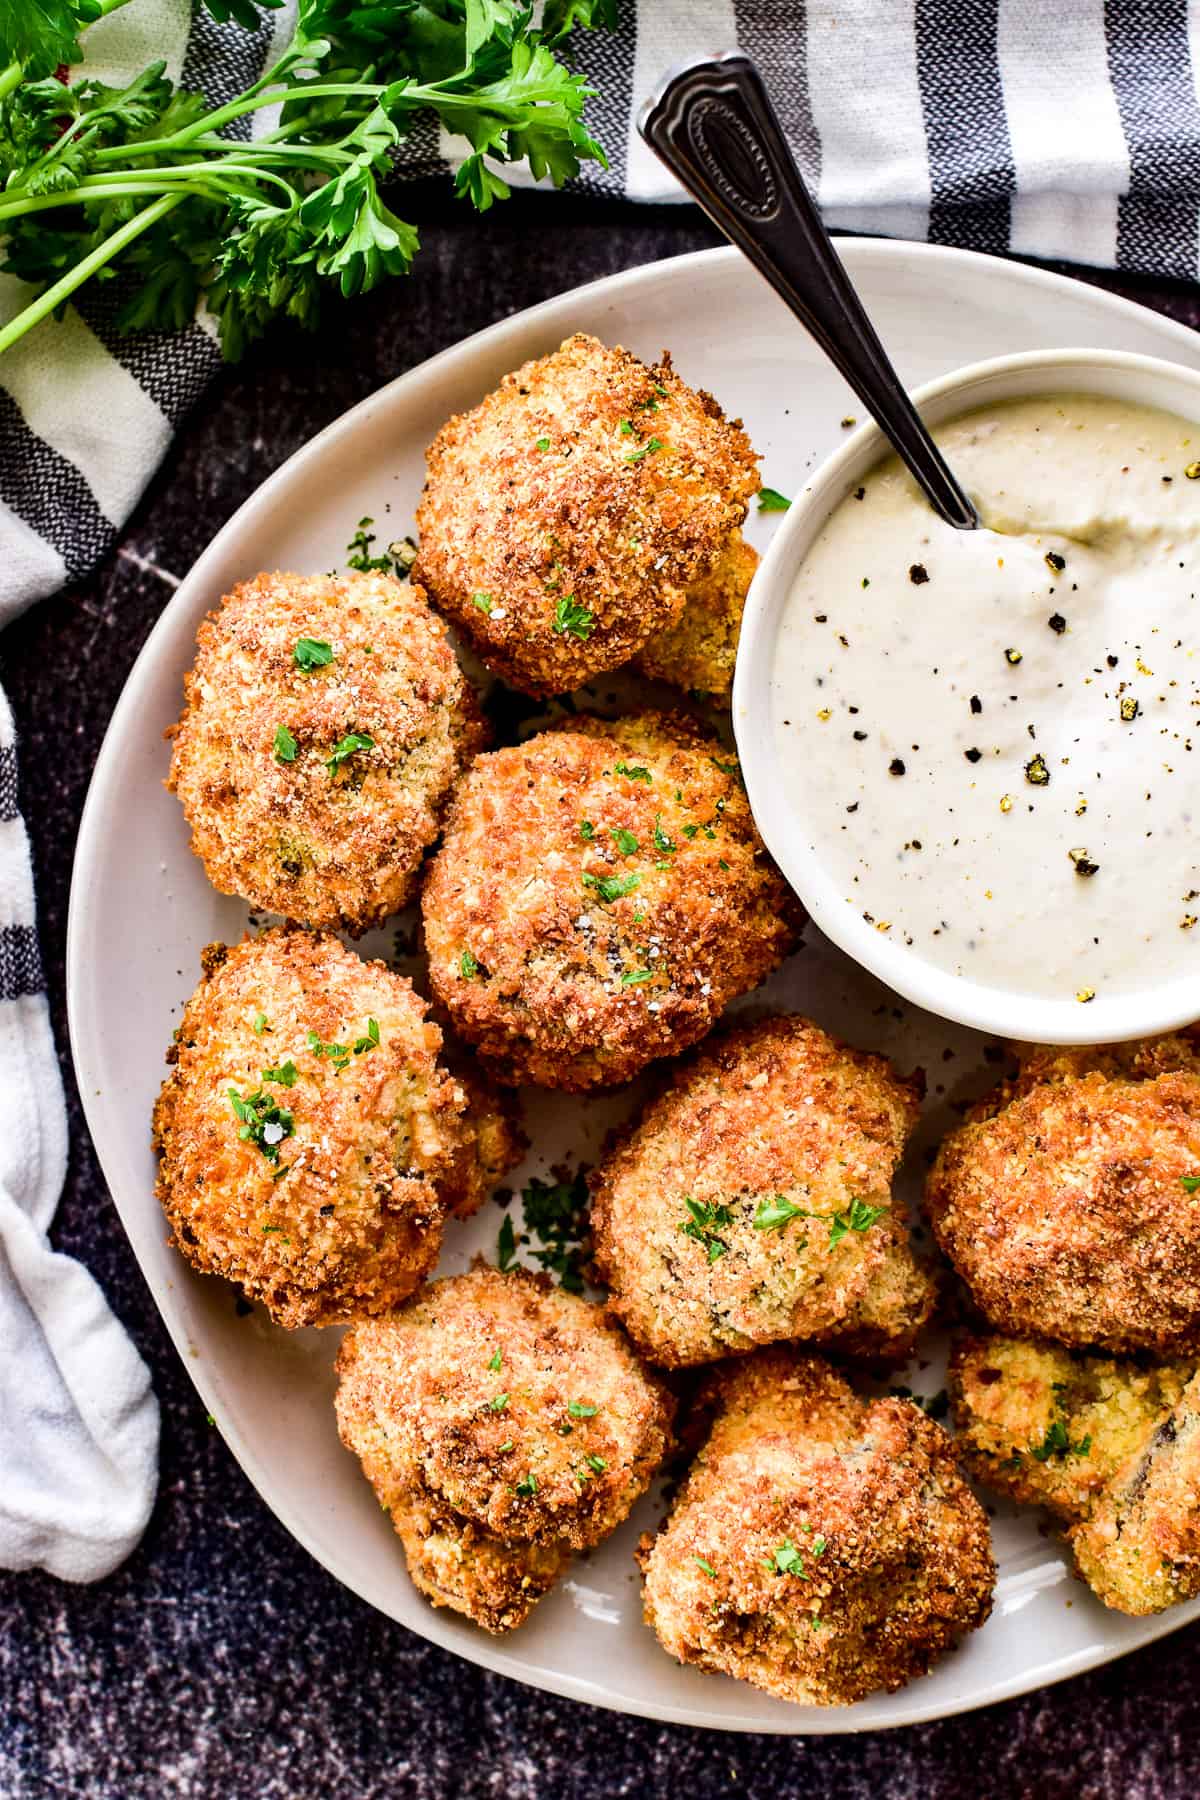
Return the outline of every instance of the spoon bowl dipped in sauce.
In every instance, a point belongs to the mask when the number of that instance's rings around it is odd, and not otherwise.
[[[861,427],[816,473],[789,511],[755,579],[745,613],[733,695],[734,726],[752,807],[767,845],[821,929],[893,988],[931,1011],[998,1034],[1059,1043],[1117,1040],[1169,1029],[1200,1016],[1200,374],[1146,357],[1081,350],[996,359],[927,385],[913,399],[979,512],[980,529],[961,531],[937,516],[874,424]]]

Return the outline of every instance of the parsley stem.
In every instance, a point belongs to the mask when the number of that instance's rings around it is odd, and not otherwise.
[[[116,231],[0,329],[0,356],[36,324],[49,315],[96,272],[115,258],[123,249],[180,203],[185,195],[173,192],[159,198]]]
[[[115,198],[128,198],[140,195],[161,195],[182,198],[192,195],[211,200],[218,197],[211,189],[196,185],[155,180],[145,181],[115,175],[92,187],[79,186],[48,195],[0,200],[0,221],[60,207]]]
[[[21,65],[14,62],[7,67],[0,75],[0,100],[8,96],[22,81],[24,72]]]

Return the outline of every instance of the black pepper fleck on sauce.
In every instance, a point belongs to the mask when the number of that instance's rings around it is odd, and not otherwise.
[[[865,741],[868,735],[865,731],[855,730],[853,733],[853,737],[855,741]]]
[[[906,766],[903,760],[897,757],[892,759],[889,765],[889,773],[895,777],[902,777],[906,772]]]
[[[1058,635],[1063,634],[1067,628],[1067,622],[1061,613],[1055,612],[1048,618],[1047,623],[1050,629]]]
[[[909,579],[915,585],[922,585],[931,579],[925,566],[920,563],[915,563],[909,567]]]
[[[1046,552],[1044,560],[1050,569],[1057,573],[1062,571],[1066,567],[1065,559],[1061,554],[1051,550]]]
[[[1091,877],[1099,870],[1099,864],[1089,858],[1086,848],[1073,848],[1068,851],[1068,855],[1074,867],[1075,873],[1082,877]]]
[[[976,695],[972,695],[969,702],[971,713],[977,715],[983,711],[981,698]]]
[[[982,757],[982,751],[975,746],[964,751],[964,755],[967,761],[973,764],[978,763]]]
[[[1022,661],[1022,652],[1015,648],[1010,647],[1005,650],[1005,659],[1010,665],[1015,666]]]

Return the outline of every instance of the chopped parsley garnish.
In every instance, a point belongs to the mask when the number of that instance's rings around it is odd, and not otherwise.
[[[279,1160],[279,1147],[283,1140],[294,1134],[294,1118],[290,1111],[281,1107],[260,1087],[244,1098],[231,1086],[227,1091],[231,1106],[240,1123],[239,1138],[256,1146],[267,1161],[276,1164]]]
[[[568,1411],[573,1418],[590,1418],[595,1416],[599,1409],[598,1405],[572,1400],[568,1405]]]
[[[584,885],[593,889],[604,904],[609,904],[637,889],[641,881],[641,876],[637,873],[631,873],[619,876],[600,877],[586,871],[581,876]]]
[[[459,969],[460,979],[471,980],[478,976],[480,969],[480,964],[473,954],[469,949],[464,948],[459,959]]]
[[[472,602],[475,607],[486,615],[491,616],[493,609],[493,599],[490,593],[484,592],[475,592],[472,596]]]
[[[498,1236],[498,1268],[505,1273],[514,1265],[517,1245],[516,1236],[511,1217],[507,1213],[502,1220]]]
[[[734,778],[740,779],[740,766],[736,760],[723,760],[715,756],[709,756],[709,762],[721,772]]]
[[[884,1206],[873,1206],[858,1198],[854,1198],[847,1212],[835,1214],[830,1225],[829,1248],[835,1247],[848,1232],[863,1233],[870,1229],[887,1210]]]
[[[757,495],[759,513],[785,512],[789,509],[791,501],[779,492],[771,487],[762,487]]]
[[[488,1402],[489,1410],[496,1413],[502,1412],[507,1408],[510,1396],[508,1392],[504,1392],[494,1395]]]
[[[627,857],[636,854],[639,848],[639,841],[633,833],[624,828],[612,828],[610,833],[622,855]]]
[[[538,1240],[538,1248],[531,1244],[530,1253],[535,1261],[558,1277],[560,1283],[568,1292],[582,1293],[584,1288],[583,1269],[589,1250],[589,1212],[585,1170],[580,1169],[572,1180],[551,1184],[535,1178],[522,1190],[526,1235]]]
[[[265,1012],[259,1011],[255,1016],[252,1024],[252,1028],[256,1036],[262,1036],[268,1027],[267,1017]]]
[[[353,1056],[362,1055],[379,1046],[380,1038],[378,1022],[369,1017],[366,1034],[355,1039],[352,1045],[323,1041],[315,1030],[309,1030],[306,1041],[311,1052],[318,1058],[324,1057],[332,1063],[336,1073],[340,1074],[349,1064]]]
[[[298,751],[297,739],[284,724],[276,728],[273,747],[275,759],[281,763],[289,764],[295,761]]]
[[[622,435],[634,435],[634,426],[630,420],[625,419],[620,421],[619,430]]]
[[[580,822],[579,829],[579,835],[582,840],[589,843],[595,839],[595,826],[593,822],[585,819]]]
[[[535,448],[541,452],[547,452],[550,448],[550,439],[546,436],[541,436],[535,442]]]
[[[348,733],[336,744],[326,762],[326,766],[331,776],[357,753],[371,750],[374,746],[374,739],[367,733]]]
[[[651,772],[644,765],[630,765],[623,761],[618,761],[615,766],[615,773],[623,775],[629,779],[643,781],[648,784],[652,782]]]
[[[331,663],[335,659],[331,645],[326,641],[301,636],[297,641],[293,649],[293,662],[303,673],[310,673]]]
[[[585,642],[590,636],[594,627],[594,615],[590,610],[578,603],[573,595],[560,597],[557,601],[552,626],[553,631],[560,635],[568,635]]]
[[[289,1058],[280,1066],[263,1070],[262,1077],[263,1081],[269,1081],[288,1088],[294,1086],[298,1072],[293,1061]]]
[[[677,846],[667,832],[661,828],[661,814],[656,814],[653,836],[654,847],[661,853],[665,854],[674,852]]]
[[[733,1224],[733,1211],[722,1203],[698,1202],[689,1196],[684,1196],[684,1203],[691,1217],[680,1222],[679,1230],[705,1247],[708,1262],[712,1264],[728,1251],[728,1246],[718,1233]]]
[[[376,535],[368,529],[375,521],[369,516],[364,516],[359,522],[357,531],[347,547],[347,566],[352,569],[365,572],[376,571],[391,572],[392,561],[388,555],[378,556],[371,555]]]
[[[1060,1417],[1056,1417],[1050,1424],[1040,1445],[1030,1447],[1030,1452],[1036,1461],[1044,1463],[1053,1457],[1074,1456],[1085,1456],[1092,1446],[1090,1433],[1077,1443],[1071,1443],[1066,1422]]]
[[[790,1539],[785,1539],[764,1562],[768,1570],[779,1575],[794,1575],[801,1579],[808,1579],[801,1553]]]
[[[1200,1175],[1186,1175],[1181,1177],[1181,1184],[1187,1193],[1192,1194],[1196,1192],[1200,1187]]]
[[[626,453],[624,460],[628,463],[636,463],[641,461],[646,455],[655,453],[663,448],[662,442],[656,436],[652,436],[634,450]]]
[[[537,1480],[535,1474],[529,1473],[516,1484],[516,1493],[523,1497],[534,1497],[538,1490]]]
[[[498,1348],[493,1354],[486,1365],[489,1371],[495,1372],[499,1371],[502,1366],[503,1357],[501,1352]]]
[[[777,1194],[771,1198],[760,1201],[753,1220],[754,1230],[761,1231],[781,1230],[795,1218],[815,1216],[806,1209],[790,1201],[782,1194]]]
[[[717,1577],[717,1573],[714,1567],[703,1557],[699,1555],[694,1555],[692,1559],[701,1569],[706,1575],[715,1580]]]
[[[586,1453],[584,1460],[595,1473],[600,1474],[605,1472],[608,1466],[605,1458],[592,1453]]]
[[[654,971],[648,968],[643,968],[622,972],[620,979],[620,986],[625,987],[638,985],[653,979]]]

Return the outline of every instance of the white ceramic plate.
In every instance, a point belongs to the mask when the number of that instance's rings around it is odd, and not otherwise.
[[[228,1285],[194,1275],[165,1243],[165,1225],[154,1198],[149,1122],[171,1030],[196,978],[202,945],[243,934],[247,909],[214,893],[191,852],[179,805],[162,787],[168,759],[161,732],[175,717],[199,619],[232,583],[263,568],[323,569],[339,564],[359,516],[373,514],[388,539],[406,534],[423,476],[423,449],[447,414],[472,404],[507,370],[581,329],[649,356],[669,345],[682,375],[743,415],[763,458],[764,481],[790,494],[840,437],[842,419],[861,410],[778,300],[733,251],[717,250],[648,266],[572,292],[487,330],[402,377],[331,426],[277,472],[220,532],[168,605],[130,675],[99,757],[80,830],[71,901],[67,984],[74,1052],[87,1118],[120,1215],[172,1338],[221,1431],[261,1496],[300,1542],[342,1582],[405,1626],[473,1661],[564,1695],[677,1723],[768,1732],[832,1732],[889,1726],[947,1715],[1077,1673],[1200,1616],[1200,1602],[1142,1622],[1107,1613],[1072,1576],[1058,1545],[1038,1534],[1036,1515],[1001,1512],[994,1524],[1000,1579],[993,1618],[965,1647],[907,1690],[839,1710],[791,1708],[742,1685],[674,1665],[642,1624],[632,1549],[657,1512],[652,1498],[603,1549],[580,1561],[519,1633],[496,1641],[448,1611],[435,1611],[410,1587],[398,1541],[335,1431],[331,1401],[336,1333],[279,1331],[258,1311],[239,1317]],[[1083,345],[1137,351],[1200,367],[1200,343],[1188,330],[1082,284],[964,252],[897,243],[847,239],[841,252],[905,379],[913,385],[986,355]],[[947,1104],[991,1081],[983,1038],[910,1009],[811,932],[804,947],[754,1000],[804,1012],[847,1039],[927,1070],[931,1090],[924,1135],[911,1164],[910,1186],[923,1168],[920,1150],[953,1120]],[[562,1161],[594,1160],[605,1130],[629,1107],[628,1095],[585,1101],[533,1094],[526,1117],[536,1149],[515,1183]],[[494,1207],[449,1233],[444,1270],[460,1270],[478,1248],[494,1253],[499,1213]],[[941,1385],[936,1359],[906,1378],[921,1393]],[[749,535],[765,543],[772,520],[752,518]]]

